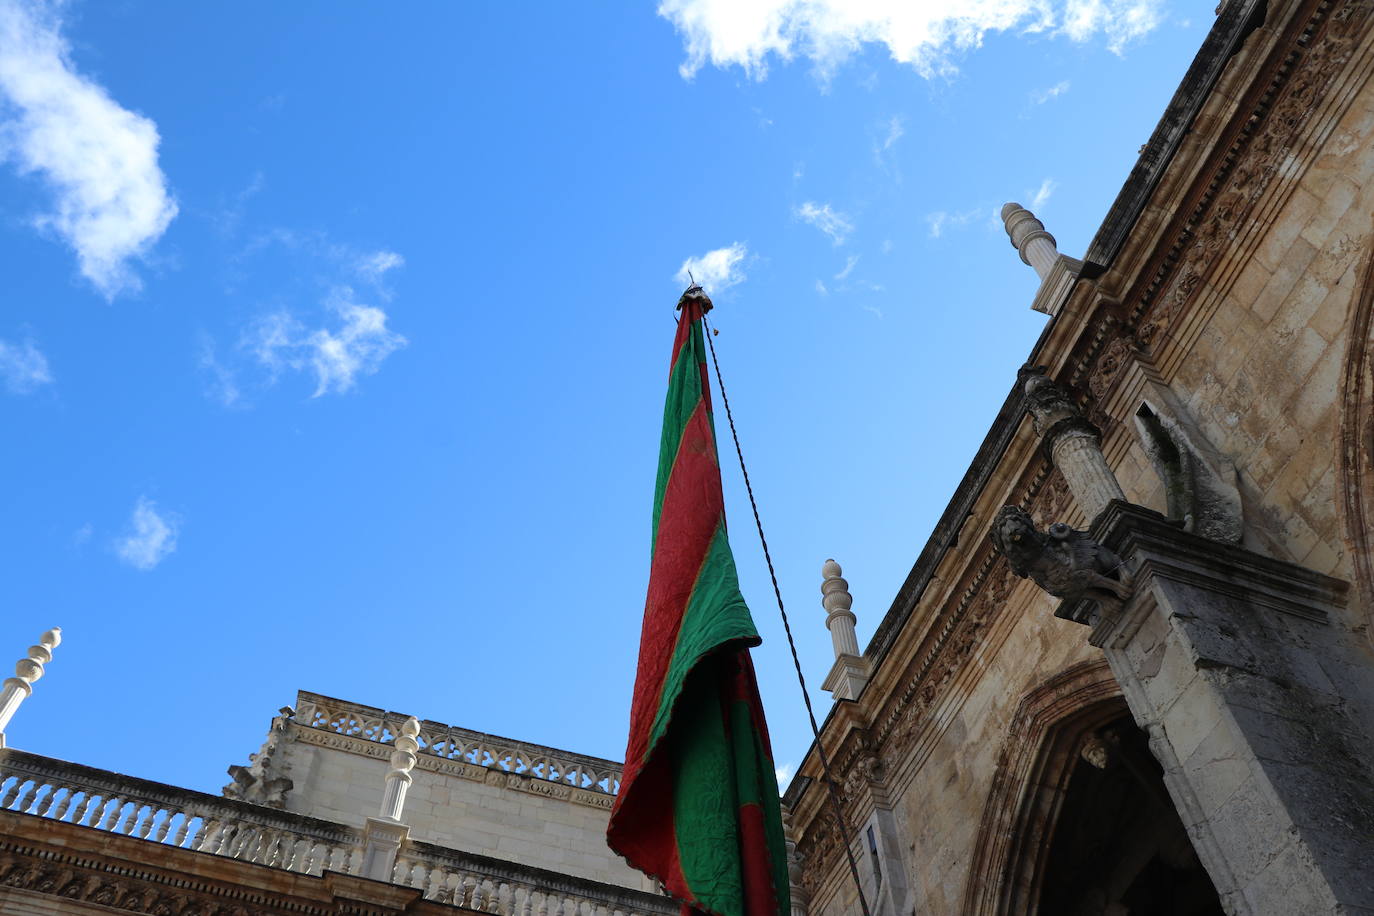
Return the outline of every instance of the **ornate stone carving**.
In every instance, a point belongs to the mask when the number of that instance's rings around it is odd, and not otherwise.
[[[1277,176],[1297,176],[1293,155],[1313,113],[1319,110],[1339,71],[1346,65],[1353,48],[1367,29],[1374,13],[1373,0],[1352,0],[1346,4],[1320,4],[1307,31],[1298,38],[1291,59],[1277,69],[1268,92],[1260,96],[1252,116],[1240,130],[1215,171],[1201,180],[1204,190],[1175,242],[1174,249],[1166,256],[1134,316],[1139,326],[1137,337],[1147,348],[1157,345],[1216,264],[1223,252],[1236,246],[1237,227],[1251,221],[1251,213]]]
[[[994,548],[1007,559],[1012,572],[1023,578],[1029,578],[1052,596],[1069,599],[1090,598],[1098,601],[1123,600],[1130,595],[1130,579],[1119,558],[1088,535],[1063,523],[1052,524],[1046,532],[1039,531],[1026,511],[1017,506],[1003,506],[994,520],[990,533]]]
[[[281,714],[273,718],[267,738],[258,752],[250,755],[248,766],[230,765],[227,770],[233,781],[222,788],[222,794],[227,797],[279,809],[285,808],[285,796],[293,786],[292,780],[284,775],[288,765],[276,759],[279,747],[283,740],[287,720],[292,714],[290,707],[281,709]]]

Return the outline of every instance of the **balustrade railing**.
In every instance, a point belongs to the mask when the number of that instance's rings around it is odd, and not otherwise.
[[[421,752],[452,760],[459,759],[478,766],[526,775],[591,791],[613,795],[618,792],[623,767],[617,762],[583,755],[423,720],[418,739]],[[293,720],[297,724],[384,744],[392,742],[407,716],[304,691],[299,691]]]
[[[8,748],[0,750],[0,808],[195,851],[313,875],[327,871],[362,874],[362,831],[329,821],[140,779]],[[421,889],[426,898],[505,916],[668,916],[679,911],[666,897],[419,842],[407,843],[393,870],[393,882]]]
[[[0,750],[0,809],[24,813],[183,848],[316,875],[328,870],[350,872],[360,854],[360,832],[339,824],[31,754],[14,749]]]
[[[393,874],[393,882],[422,890],[425,898],[502,916],[677,916],[681,908],[667,897],[571,877],[563,874],[415,842],[398,858]]]

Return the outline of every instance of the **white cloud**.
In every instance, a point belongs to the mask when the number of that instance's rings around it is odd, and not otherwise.
[[[884,45],[894,61],[911,66],[926,78],[956,72],[955,55],[980,47],[987,32],[1059,33],[1079,43],[1101,35],[1110,49],[1119,54],[1129,42],[1150,32],[1162,22],[1163,0],[879,0],[661,0],[657,13],[671,22],[684,41],[686,59],[679,69],[683,78],[690,79],[707,63],[723,68],[738,65],[754,78],[764,79],[771,56],[786,62],[800,55],[810,60],[824,78],[866,44]]]
[[[796,217],[815,227],[830,237],[835,245],[842,245],[854,230],[854,226],[847,216],[832,209],[830,204],[819,205],[814,202],[807,201],[793,211]]]
[[[829,291],[824,282],[819,278],[815,280],[814,287],[819,296],[829,296]]]
[[[142,285],[126,262],[145,253],[162,234],[177,212],[157,163],[158,131],[153,121],[119,106],[102,87],[77,73],[69,58],[69,46],[60,33],[59,6],[32,0],[0,0],[0,93],[8,103],[0,128],[0,157],[12,161],[21,173],[41,175],[54,194],[54,210],[37,218],[38,227],[54,231],[76,251],[81,273],[109,300],[123,291],[135,291]]]
[[[900,116],[893,116],[887,124],[887,134],[881,145],[881,150],[886,151],[892,148],[897,141],[904,135],[904,119]]]
[[[126,564],[143,571],[151,570],[176,549],[180,522],[174,514],[158,511],[157,505],[145,496],[140,496],[134,508],[126,533],[115,541],[115,553]]]
[[[883,312],[877,307],[869,305],[863,305],[862,308],[867,311],[875,315],[878,319],[883,320],[885,316]]]
[[[53,381],[46,358],[35,346],[31,340],[26,340],[21,344],[12,344],[0,339],[0,375],[4,380],[5,386],[11,393],[22,394],[30,393],[40,387]]]
[[[1070,88],[1070,81],[1064,80],[1053,86],[1046,89],[1033,91],[1030,94],[1030,99],[1033,104],[1038,105],[1044,104],[1057,98],[1067,92]]]
[[[779,791],[784,791],[787,787],[795,773],[795,765],[791,763],[786,763],[779,766],[775,767],[775,775],[777,782]]]
[[[714,295],[742,282],[746,279],[742,266],[749,253],[745,243],[737,242],[729,246],[713,250],[699,256],[687,258],[673,278],[680,285],[686,285],[694,281],[710,294]]]
[[[284,370],[307,371],[313,373],[317,385],[311,397],[319,397],[330,392],[343,393],[354,387],[357,377],[375,373],[387,356],[406,345],[407,339],[386,327],[387,315],[381,308],[353,302],[354,294],[350,287],[338,287],[331,295],[328,306],[338,320],[338,328],[309,328],[288,312],[279,312],[264,318],[251,330],[244,343],[275,378]]]
[[[961,228],[968,225],[978,218],[982,211],[978,208],[956,212],[938,211],[927,214],[925,218],[929,228],[929,235],[933,238],[938,238],[942,236],[946,229]]]
[[[386,272],[404,265],[404,259],[400,254],[387,250],[380,250],[363,254],[358,257],[355,268],[359,274],[373,282],[379,282]]]
[[[1045,178],[1037,190],[1028,193],[1029,203],[1025,206],[1033,212],[1038,211],[1048,203],[1054,191],[1057,187],[1057,182],[1050,178]]]
[[[833,277],[836,280],[843,280],[848,277],[860,260],[860,255],[850,255],[847,259],[845,267]]]

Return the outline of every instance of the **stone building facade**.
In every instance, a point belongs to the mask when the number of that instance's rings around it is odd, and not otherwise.
[[[1374,913],[1374,665],[1370,629],[1374,597],[1374,356],[1370,352],[1374,292],[1374,5],[1366,0],[1224,0],[1209,35],[1082,260],[1060,255],[1038,219],[1015,204],[1002,211],[1013,244],[1041,281],[1030,304],[1050,317],[997,418],[930,540],[866,649],[841,649],[827,685],[836,699],[821,734],[834,777],[827,784],[814,746],[785,795],[800,860],[794,913],[836,916],[861,909],[842,845],[847,837],[870,910],[883,914],[1237,914]],[[827,563],[823,591],[832,631],[854,625],[839,566]],[[833,818],[829,792],[840,802],[844,824]]]

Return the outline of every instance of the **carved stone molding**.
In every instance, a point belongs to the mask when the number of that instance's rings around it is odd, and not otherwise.
[[[1349,552],[1353,562],[1357,587],[1369,614],[1367,624],[1374,625],[1374,248],[1366,256],[1349,323],[1350,341],[1345,361],[1341,401],[1339,470],[1341,477],[1342,506]]]
[[[1310,18],[1273,73],[1269,84],[1253,94],[1249,118],[1238,118],[1227,149],[1202,184],[1203,190],[1132,313],[1130,323],[1142,345],[1155,350],[1176,323],[1181,313],[1225,252],[1234,248],[1239,228],[1254,221],[1254,212],[1277,177],[1291,173],[1293,153],[1362,35],[1368,30],[1374,11],[1374,0],[1350,0],[1340,3],[1324,0],[1310,4]]]
[[[1038,896],[1038,878],[1047,855],[1059,798],[1066,790],[1083,738],[1106,722],[1127,712],[1121,691],[1104,659],[1075,665],[1050,678],[1024,696],[1012,718],[981,819],[961,912],[966,916],[982,916],[1028,912],[1027,905]]]

